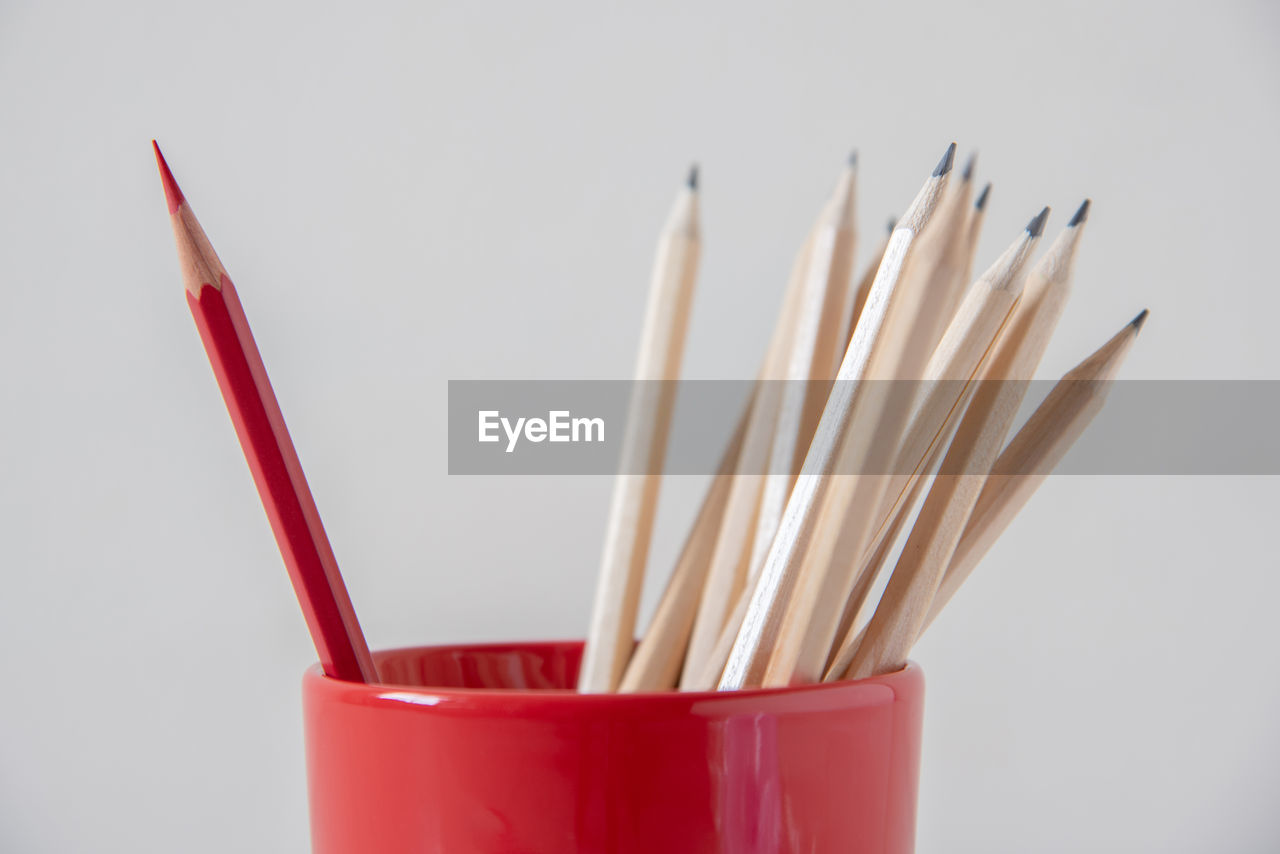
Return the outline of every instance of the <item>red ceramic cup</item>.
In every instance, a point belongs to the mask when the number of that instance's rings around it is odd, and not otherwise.
[[[374,655],[384,684],[356,684],[329,679],[314,665],[303,681],[312,839],[315,854],[642,852],[646,854],[793,852],[904,854],[913,850],[924,680],[918,667],[855,682],[741,692],[584,695],[573,693],[581,652],[580,641],[403,649]]]

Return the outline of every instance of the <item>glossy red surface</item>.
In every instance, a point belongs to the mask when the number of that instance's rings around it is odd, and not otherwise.
[[[384,684],[360,684],[331,679],[314,666],[303,681],[313,851],[319,854],[366,854],[502,852],[838,852],[842,854],[904,854],[913,850],[923,695],[923,675],[913,663],[897,673],[854,682],[746,692],[583,695],[572,693],[582,649],[579,641],[396,650],[374,655]]]

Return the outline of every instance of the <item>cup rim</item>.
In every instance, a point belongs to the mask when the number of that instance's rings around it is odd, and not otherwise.
[[[916,663],[909,660],[903,668],[893,672],[855,680],[730,691],[602,693],[579,693],[571,689],[516,689],[421,686],[390,682],[368,683],[347,682],[324,675],[318,662],[308,667],[303,676],[304,693],[320,695],[339,702],[398,709],[501,710],[508,714],[526,708],[574,710],[643,708],[647,710],[692,710],[696,707],[714,706],[717,712],[732,711],[732,706],[758,706],[772,701],[805,702],[817,708],[877,705],[889,702],[904,693],[917,693],[923,685],[923,673]],[[398,647],[373,652],[375,663],[388,658],[453,650],[477,652],[581,646],[581,639],[435,644]]]

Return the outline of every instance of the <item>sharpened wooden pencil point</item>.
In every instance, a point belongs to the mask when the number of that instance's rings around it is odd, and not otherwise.
[[[956,150],[956,145],[953,141],[949,146],[935,169],[932,173],[933,177],[941,177],[951,171],[954,162],[954,158]]]
[[[1135,331],[1140,331],[1145,323],[1149,313],[1147,309],[1143,309],[1130,323],[1134,327]]]
[[[1050,211],[1050,207],[1046,206],[1027,224],[1026,231],[1033,236],[1039,237],[1043,232]]]
[[[1069,221],[1066,227],[1075,227],[1085,222],[1088,214],[1091,203],[1091,199],[1085,199]]]
[[[977,211],[984,211],[985,209],[992,186],[992,185],[989,181],[983,188],[975,201],[974,206]]]

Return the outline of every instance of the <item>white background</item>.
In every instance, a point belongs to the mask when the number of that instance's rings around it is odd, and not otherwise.
[[[314,653],[185,304],[149,143],[155,135],[239,288],[371,644],[581,636],[585,631],[610,486],[608,479],[465,479],[446,476],[446,381],[451,378],[627,378],[632,367],[655,233],[691,158],[703,164],[705,252],[684,374],[743,379],[753,375],[791,258],[851,147],[861,150],[860,206],[864,259],[888,215],[901,212],[950,139],[980,152],[979,179],[995,182],[980,263],[989,261],[1043,203],[1054,205],[1051,235],[1085,194],[1095,199],[1071,303],[1042,371],[1056,377],[1146,306],[1153,314],[1122,375],[1133,378],[1278,378],[1275,198],[1280,187],[1280,15],[1270,3],[934,3],[603,7],[550,4],[42,4],[4,0],[0,15],[0,851],[305,852],[307,833],[298,680]],[[1280,842],[1280,640],[1275,479],[1063,477],[1050,480],[915,653],[929,680],[919,830],[922,852],[1259,852]],[[687,477],[666,485],[647,604],[678,543],[702,483]]]

